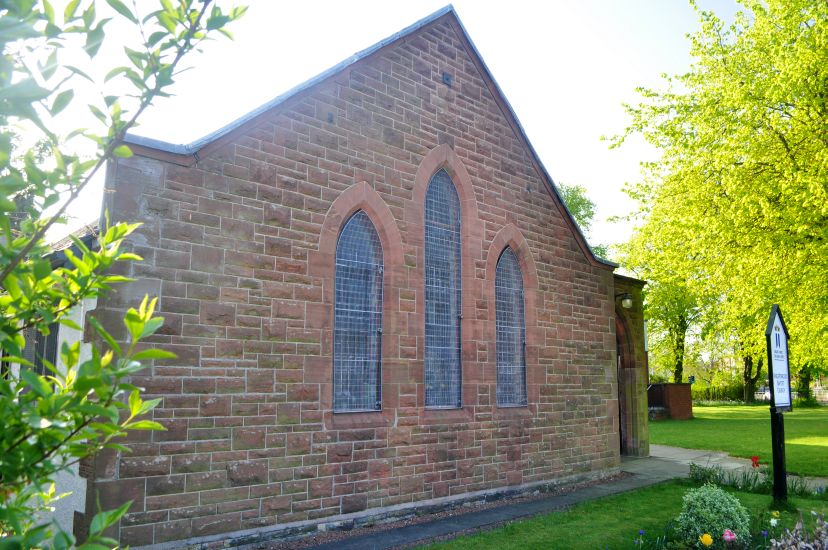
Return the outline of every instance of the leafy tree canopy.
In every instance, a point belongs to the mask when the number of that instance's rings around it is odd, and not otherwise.
[[[643,182],[626,189],[640,203],[640,223],[626,258],[634,265],[645,266],[659,282],[683,284],[692,297],[709,301],[721,324],[737,332],[746,352],[761,357],[764,353],[764,325],[772,303],[780,303],[791,333],[793,362],[826,362],[828,329],[828,82],[828,4],[822,0],[773,0],[747,3],[730,26],[712,13],[698,10],[702,30],[690,36],[694,64],[688,74],[667,78],[663,90],[641,89],[642,103],[626,107],[633,122],[614,142],[619,146],[628,135],[640,134],[663,152],[659,161],[645,165]]]
[[[575,220],[588,237],[595,215],[596,204],[589,197],[585,188],[579,185],[569,185],[562,183],[556,185],[559,193],[565,204]],[[591,245],[594,252],[599,256],[605,258],[609,258],[608,246],[600,245]]]

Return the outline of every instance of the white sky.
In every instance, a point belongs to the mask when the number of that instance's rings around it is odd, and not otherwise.
[[[631,230],[627,225],[606,223],[607,217],[627,214],[635,207],[620,190],[625,183],[638,180],[640,162],[654,157],[654,152],[641,143],[632,142],[613,151],[599,138],[621,132],[628,122],[621,103],[637,101],[636,86],[659,87],[661,73],[674,74],[686,71],[690,63],[686,34],[697,29],[696,15],[684,0],[537,0],[531,1],[455,0],[453,4],[469,34],[513,108],[551,176],[558,182],[584,185],[598,209],[590,240],[595,244],[624,242]],[[174,143],[187,143],[209,133],[352,55],[445,6],[445,0],[388,1],[370,0],[311,0],[293,1],[249,0],[247,16],[230,27],[236,41],[218,39],[188,61],[192,69],[179,76],[173,90],[177,97],[156,101],[134,133]],[[733,0],[700,0],[700,5],[729,20],[736,9]],[[73,210],[78,218],[97,210],[101,184]],[[108,51],[120,49],[111,32],[104,45]]]

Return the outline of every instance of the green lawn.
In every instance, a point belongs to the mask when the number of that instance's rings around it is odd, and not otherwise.
[[[761,463],[770,465],[772,461],[771,447],[770,416],[768,405],[744,406],[693,406],[693,420],[664,420],[650,423],[650,443],[688,448],[725,451],[734,456],[749,458],[753,455],[759,455]],[[828,477],[828,407],[796,409],[784,415],[787,472],[803,475]]]
[[[647,537],[651,540],[664,532],[665,524],[679,514],[684,493],[691,487],[687,481],[673,481],[631,492],[583,503],[565,511],[552,513],[527,520],[514,522],[500,528],[429,546],[434,549],[468,549],[495,548],[499,550],[526,550],[534,548],[559,548],[593,550],[598,549],[632,549],[640,528],[644,529]],[[771,496],[731,491],[750,511],[753,518],[768,512],[771,501]],[[828,508],[828,501],[793,498],[788,500],[792,506],[801,509],[808,518],[810,511],[825,512]],[[792,527],[799,516],[796,512],[783,511],[781,521],[783,526]]]

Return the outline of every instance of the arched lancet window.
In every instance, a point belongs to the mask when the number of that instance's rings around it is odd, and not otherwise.
[[[500,256],[497,264],[495,282],[496,313],[497,405],[503,407],[527,405],[526,378],[524,297],[522,273],[517,259],[513,251],[507,247]]]
[[[336,249],[335,276],[335,292],[333,390],[333,409],[338,412],[379,410],[381,406],[381,384],[383,277],[383,251],[378,235],[373,224],[365,212],[359,210],[347,221],[340,234]]]
[[[449,174],[444,170],[438,170],[430,181],[425,198],[425,401],[426,407],[441,408],[456,408],[461,406],[461,211],[457,192]]]

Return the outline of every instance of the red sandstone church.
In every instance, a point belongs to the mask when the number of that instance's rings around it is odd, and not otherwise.
[[[613,274],[615,265],[594,255],[566,208],[509,104],[450,6],[366,50],[200,141],[184,146],[138,137],[126,139],[136,155],[109,166],[105,206],[113,219],[142,222],[130,246],[144,258],[125,273],[136,280],[98,303],[94,316],[114,322],[144,294],[157,295],[166,324],[153,343],[177,354],[177,359],[151,365],[133,381],[162,402],[152,414],[168,431],[135,433],[130,453],[104,454],[87,466],[87,519],[98,500],[107,508],[132,498],[134,503],[115,533],[123,545],[164,547],[224,540],[226,544],[270,540],[337,522],[356,522],[410,512],[413,507],[456,504],[505,492],[525,491],[616,474],[622,454],[648,454],[645,354],[640,281]]]

